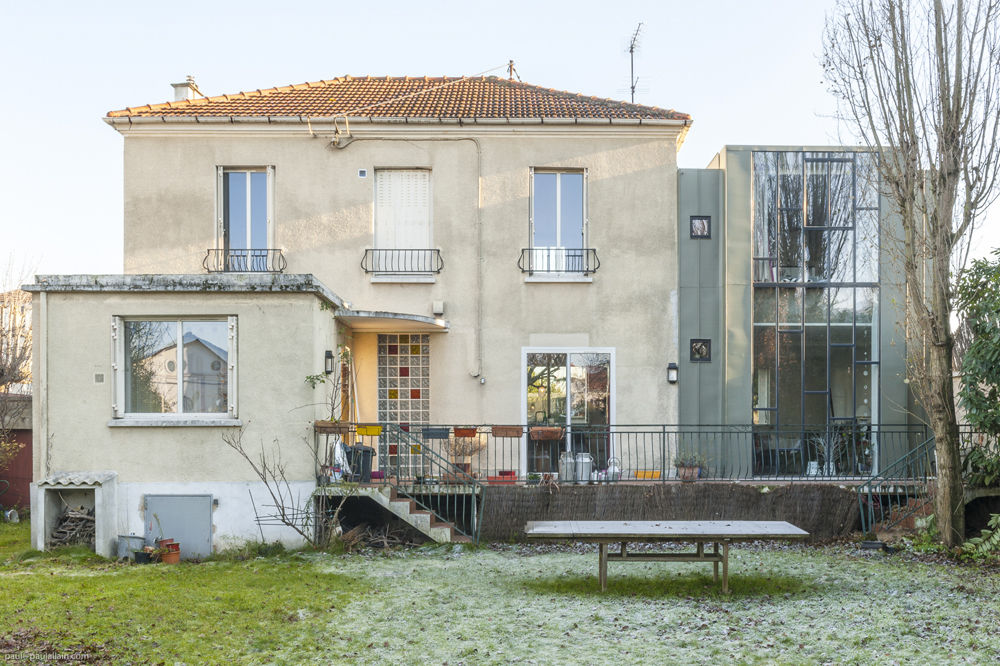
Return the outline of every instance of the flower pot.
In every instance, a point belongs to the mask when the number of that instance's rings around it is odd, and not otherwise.
[[[491,427],[491,434],[495,437],[501,437],[518,438],[523,435],[523,428],[520,426],[501,426],[497,425]]]
[[[356,429],[356,434],[360,436],[378,436],[382,434],[382,425],[367,425],[363,426],[359,425]]]
[[[683,481],[694,481],[699,477],[700,471],[700,467],[694,466],[678,466],[677,469],[678,478]]]
[[[536,426],[529,429],[529,435],[532,440],[537,441],[543,441],[558,440],[562,438],[565,430],[561,427]]]
[[[133,561],[137,564],[147,564],[151,563],[152,559],[150,553],[143,550],[137,550],[133,552]]]
[[[473,427],[454,427],[454,433],[455,437],[475,437],[478,432],[477,428]]]
[[[160,554],[160,561],[165,564],[178,564],[180,561],[180,552],[171,550],[166,553]]]
[[[314,430],[316,433],[327,434],[334,434],[345,435],[350,432],[350,424],[345,422],[337,422],[329,420],[316,420],[314,423]]]
[[[445,427],[427,427],[422,429],[422,435],[423,439],[447,439],[449,435],[449,430]]]

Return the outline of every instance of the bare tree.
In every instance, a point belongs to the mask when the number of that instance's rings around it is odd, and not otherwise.
[[[314,548],[325,548],[336,535],[334,531],[340,528],[340,514],[348,498],[357,494],[358,487],[356,483],[341,482],[338,496],[320,495],[318,503],[314,504],[311,492],[304,497],[292,487],[287,470],[287,462],[282,458],[280,442],[274,440],[272,449],[269,453],[261,441],[259,451],[249,449],[244,442],[245,426],[237,428],[222,435],[223,442],[242,457],[250,466],[256,476],[264,485],[272,501],[273,512],[257,519],[261,525],[265,521],[286,526],[295,532]],[[316,449],[305,444],[317,468],[320,463]]]
[[[902,236],[896,243],[906,281],[908,382],[926,415],[936,439],[938,485],[936,515],[943,542],[955,546],[964,540],[964,511],[957,424],[952,383],[952,276],[962,270],[974,227],[995,197],[1000,161],[998,135],[1000,128],[1000,40],[998,36],[998,0],[841,0],[826,25],[823,62],[827,81],[841,105],[842,117],[860,140],[880,155],[879,175],[883,192],[901,221]]]
[[[19,426],[30,410],[31,378],[31,299],[28,293],[16,289],[0,293],[0,471],[6,469],[13,458],[24,445],[13,439],[13,430]]]

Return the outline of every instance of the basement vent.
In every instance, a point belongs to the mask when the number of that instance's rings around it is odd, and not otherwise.
[[[94,384],[104,384],[105,382],[105,374],[103,373],[95,373],[94,376]]]

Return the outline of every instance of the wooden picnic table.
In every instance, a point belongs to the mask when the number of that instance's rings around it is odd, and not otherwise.
[[[715,582],[719,581],[719,564],[722,563],[722,590],[728,594],[728,567],[729,547],[732,542],[764,540],[794,540],[807,538],[807,532],[787,522],[781,521],[530,521],[525,526],[525,537],[534,540],[547,540],[558,539],[599,544],[599,579],[602,591],[607,589],[607,561],[628,562],[659,561],[670,562],[713,562]],[[627,553],[628,542],[652,543],[669,542],[696,543],[696,552]],[[608,543],[621,543],[620,554],[608,553]],[[712,552],[705,552],[705,543],[713,544]]]

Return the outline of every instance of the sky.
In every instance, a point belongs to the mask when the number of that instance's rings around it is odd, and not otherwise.
[[[704,167],[725,144],[829,145],[845,142],[819,64],[825,15],[833,9],[833,0],[677,1],[642,2],[618,1],[465,3],[436,1],[371,3],[219,1],[112,4],[0,0],[0,56],[4,65],[0,93],[0,261],[38,274],[122,272],[122,137],[101,120],[108,110],[172,100],[171,84],[193,74],[202,93],[215,95],[350,75],[504,75],[511,58],[523,82],[623,101],[629,99],[629,39],[642,22],[636,56],[637,103],[689,112],[695,121],[678,156],[681,167]]]

